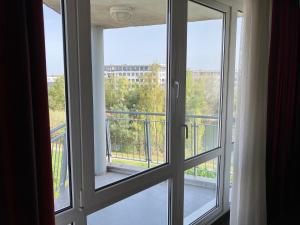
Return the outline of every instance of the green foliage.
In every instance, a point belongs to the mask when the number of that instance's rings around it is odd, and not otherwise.
[[[212,75],[206,75],[204,74],[198,77],[198,76],[193,77],[192,71],[187,70],[186,87],[186,110],[187,114],[200,115],[217,115],[219,106],[220,88],[220,77]]]
[[[66,112],[61,110],[57,111],[56,109],[55,111],[50,109],[49,111],[50,119],[50,128],[52,129],[60,125],[65,123],[66,121]]]
[[[187,173],[185,174],[192,175],[200,177],[203,177],[215,179],[217,176],[216,172],[215,171],[211,171],[205,168],[198,169],[194,170],[194,168],[192,168],[184,172]]]
[[[165,112],[165,95],[166,91],[165,86],[161,85],[159,82],[158,72],[159,70],[159,66],[155,64],[154,63],[151,67],[151,71],[150,73],[143,76],[142,77],[143,82],[141,85],[137,85],[135,91],[138,97],[138,102],[136,103],[136,107],[137,111],[144,112],[153,112],[160,113]]]
[[[191,71],[187,71],[186,82],[186,113],[192,115],[200,115],[202,114],[205,102],[203,89],[204,91],[204,83],[202,79],[196,80],[193,78],[192,73]]]
[[[49,107],[51,110],[60,111],[64,111],[65,109],[65,91],[64,76],[59,76],[55,81],[48,89],[48,95]]]
[[[159,79],[157,73],[159,70],[159,65],[153,64],[150,72],[138,78],[143,81],[139,83],[132,82],[126,78],[118,76],[112,76],[105,79],[105,96],[106,110],[132,112],[165,112],[165,87],[159,83]],[[144,149],[139,146],[144,146],[145,139],[144,134],[144,120],[147,118],[143,115],[118,115],[119,120],[115,120],[116,115],[108,115],[106,116],[111,117],[110,124],[110,132],[113,149],[127,153],[133,150],[133,146],[137,146],[135,151],[140,154],[144,154]],[[163,146],[163,142],[164,134],[163,136],[164,126],[158,126],[154,129],[150,129],[151,135],[154,135],[154,131],[160,134],[156,141],[160,142]],[[151,120],[155,119],[160,120],[165,120],[164,116],[148,116],[147,119]]]
[[[112,76],[105,79],[105,101],[107,110],[126,111],[153,112],[165,112],[165,87],[159,84],[159,79],[157,75],[158,69],[159,71],[159,66],[154,63],[151,67],[151,72],[148,73],[138,78],[144,81],[140,83],[131,83],[130,80],[124,77],[116,76]]]
[[[110,111],[166,113],[166,85],[161,85],[158,74],[160,67],[158,64],[152,64],[150,72],[138,78],[143,82],[136,83],[125,77],[115,75],[105,78],[105,98],[106,110]],[[110,123],[110,133],[112,150],[124,155],[133,153],[140,156],[145,157],[145,120],[151,121],[150,126],[150,134],[152,154],[157,154],[156,158],[160,161],[164,161],[165,141],[165,122],[166,118],[164,116],[140,115],[114,114],[106,113]],[[220,76],[205,74],[195,76],[192,71],[188,70],[186,76],[186,115],[217,115],[219,108],[220,84]],[[65,94],[64,79],[62,75],[48,88],[49,100],[49,105],[51,117],[51,127],[55,127],[65,120]],[[210,123],[215,126],[211,121],[207,121],[203,119],[191,119],[187,117],[186,123],[189,125],[190,131],[189,140],[186,141],[186,156],[194,156],[193,133],[193,127],[196,123],[197,129],[197,142],[198,144],[197,153],[203,152],[204,135],[205,129],[204,124]],[[207,174],[204,176],[212,176],[209,171],[202,170]]]

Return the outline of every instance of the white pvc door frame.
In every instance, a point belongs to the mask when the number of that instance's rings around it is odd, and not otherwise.
[[[192,224],[208,224],[229,209],[229,179],[231,144],[231,137],[234,73],[235,49],[235,36],[237,11],[241,9],[240,5],[236,5],[229,1],[224,4],[214,0],[195,0],[193,1],[224,13],[222,73],[222,86],[220,142],[219,147],[203,154],[184,160],[185,136],[185,109],[186,40],[187,32],[187,0],[169,0],[168,9],[168,50],[167,54],[168,58],[167,98],[169,99],[167,109],[168,139],[167,143],[168,163],[159,166],[95,192],[94,168],[93,111],[92,80],[91,45],[90,31],[90,2],[81,0],[63,0],[64,15],[66,58],[68,89],[68,96],[70,128],[70,155],[72,199],[73,205],[68,209],[56,214],[56,225],[64,225],[72,223],[78,225],[86,225],[86,217],[90,214],[161,182],[167,180],[169,181],[169,224],[176,225],[183,225],[184,174],[185,170],[215,158],[219,158],[218,205],[213,209],[197,220]]]

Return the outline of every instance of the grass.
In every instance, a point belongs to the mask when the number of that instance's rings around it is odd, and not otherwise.
[[[132,166],[139,167],[147,169],[148,167],[148,162],[138,161],[123,159],[119,159],[113,158],[112,161],[113,164],[118,164]],[[159,164],[154,163],[150,163],[150,167],[152,168],[159,165]]]
[[[196,169],[192,168],[185,171],[186,174],[199,176],[200,177],[212,178],[216,178],[217,174],[215,166],[212,161],[210,161],[205,164],[207,165],[202,164],[196,167]],[[113,158],[112,161],[113,164],[117,164],[124,165],[139,167],[141,168],[148,169],[148,162],[130,160],[124,159],[119,159]],[[150,168],[152,168],[159,165],[160,164],[152,163],[150,164]],[[195,171],[195,175],[194,173]]]
[[[59,111],[53,110],[49,110],[50,120],[50,128],[52,129],[56,127],[61,124],[65,123],[66,121],[66,115],[65,111]]]
[[[198,169],[194,170],[194,168],[189,169],[184,172],[189,175],[199,176],[197,177],[213,178],[213,179],[217,177],[217,175],[215,171],[211,171],[207,169]]]
[[[60,179],[61,171],[62,153],[62,147],[58,146],[56,146],[56,148],[52,150],[51,154],[52,156],[52,171],[53,183],[54,197],[57,198],[58,198],[60,193],[59,194]]]
[[[208,161],[195,167],[189,169],[185,171],[186,174],[193,175],[201,177],[210,178],[216,178],[217,176],[217,160],[212,160]]]

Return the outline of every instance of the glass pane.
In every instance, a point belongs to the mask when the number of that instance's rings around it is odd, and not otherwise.
[[[91,1],[91,39],[93,71],[94,130],[95,168],[95,188],[99,188],[145,170],[152,168],[167,162],[166,151],[166,91],[167,68],[166,63],[167,27],[166,23],[167,1],[163,0],[148,1],[147,3],[138,1],[134,1],[123,1]]]
[[[138,193],[121,201],[107,207],[92,214],[87,217],[87,224],[90,225],[168,225],[168,180]]]
[[[223,32],[223,13],[214,10],[193,2],[189,0],[188,5],[187,42],[187,61],[186,84],[186,123],[189,127],[189,137],[185,143],[185,159],[219,147],[219,133],[220,107],[220,101],[221,97],[220,92],[221,88],[222,54]]]
[[[241,60],[240,62],[241,54],[241,44],[242,34],[243,18],[243,14],[239,12],[237,16],[238,16],[237,19],[236,38],[236,51],[235,68],[235,72],[234,91],[233,110],[233,118],[232,137],[232,142],[235,142],[236,136],[236,120],[237,114],[238,94],[238,86],[239,76],[241,72]]]
[[[231,156],[230,171],[230,175],[229,179],[230,179],[229,196],[229,202],[231,202],[232,190],[233,181],[234,165],[234,153],[236,152],[232,151],[231,152]],[[233,149],[235,146],[235,144],[233,144]]]
[[[47,72],[48,94],[51,134],[51,147],[52,163],[53,185],[55,201],[55,212],[69,206],[70,206],[70,187],[68,159],[67,127],[66,124],[66,109],[65,86],[64,59],[64,46],[63,33],[61,9],[59,3],[50,8],[48,5],[48,1],[44,1],[43,9],[44,17],[45,41]]]
[[[238,94],[239,78],[241,71],[241,44],[242,36],[243,18],[243,14],[240,12],[238,12],[237,17],[236,41],[236,51],[235,72],[234,89],[233,110],[233,115],[232,136],[232,150],[231,155],[230,176],[230,182],[229,199],[231,202],[232,191],[232,187],[234,176],[233,177],[234,157],[234,153],[236,146],[236,122],[237,114]]]
[[[184,224],[189,224],[197,219],[202,216],[210,210],[217,206],[217,199],[218,195],[217,191],[218,181],[218,158],[211,160],[192,168],[185,171],[184,190]]]

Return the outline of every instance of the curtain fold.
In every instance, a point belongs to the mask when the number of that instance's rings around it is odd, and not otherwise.
[[[244,23],[241,54],[241,71],[239,75],[237,125],[237,134],[235,147],[232,196],[230,222],[231,225],[266,225],[266,207],[265,168],[266,146],[267,108],[267,89],[268,73],[269,39],[270,0],[244,0]]]
[[[0,1],[0,102],[1,106],[0,115],[0,172],[1,214],[1,224],[12,225],[54,225],[54,207],[51,168],[51,158],[47,90],[44,38],[42,0],[24,0],[20,1]]]
[[[272,33],[270,53],[269,76],[268,105],[267,156],[266,166],[267,170],[267,202],[268,224],[298,224],[297,212],[300,199],[298,180],[300,168],[300,147],[299,143],[300,137],[300,10],[299,1],[291,0],[281,1],[273,0]]]

